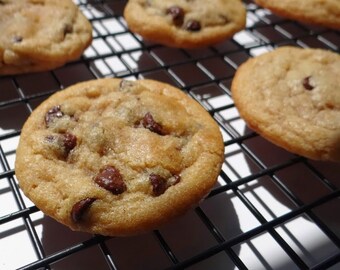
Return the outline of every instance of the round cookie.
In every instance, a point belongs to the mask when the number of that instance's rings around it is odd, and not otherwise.
[[[1,0],[0,5],[0,74],[13,74],[46,70],[52,69],[61,66],[67,62],[79,58],[83,52],[92,40],[92,27],[90,23],[71,0],[23,0],[19,1],[11,0]]]
[[[289,18],[295,20],[307,23],[315,24],[335,29],[340,29],[340,0],[298,0],[300,1],[292,0],[254,0],[257,4],[268,9],[281,16]]]
[[[194,206],[207,195],[215,183],[224,159],[224,146],[219,127],[204,108],[178,89],[166,84],[150,80],[142,80],[134,82],[117,79],[102,79],[77,84],[55,94],[41,104],[30,116],[23,127],[16,155],[16,175],[23,192],[44,212],[72,229],[105,235],[119,236],[136,234],[157,228],[164,223]]]
[[[254,130],[270,141],[292,152],[312,159],[323,160],[340,161],[340,56],[334,52],[318,49],[306,49],[291,47],[283,47],[251,59],[240,66],[235,75],[232,85],[232,93],[235,104],[241,116],[248,124]]]
[[[245,8],[240,0],[213,0],[209,1],[203,0],[173,0],[169,1],[157,0],[129,0],[124,11],[124,16],[130,29],[134,32],[139,34],[146,39],[173,47],[188,48],[202,47],[216,43],[228,38],[245,27],[246,17],[246,12]]]

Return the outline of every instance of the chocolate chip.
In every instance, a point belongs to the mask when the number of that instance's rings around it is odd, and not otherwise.
[[[162,124],[157,123],[154,119],[150,112],[147,112],[144,117],[141,121],[141,123],[143,126],[143,127],[148,129],[153,132],[157,133],[157,134],[161,135],[165,134],[163,133],[163,129],[161,125]]]
[[[68,155],[71,150],[74,149],[77,144],[77,137],[74,135],[70,133],[67,133],[63,134],[63,145],[65,149],[66,154]]]
[[[99,174],[95,177],[94,181],[100,186],[105,189],[110,191],[111,192],[116,195],[120,194],[127,190],[127,188],[124,182],[123,178],[118,169],[115,168],[111,166],[106,166],[106,167],[101,170],[100,170]]]
[[[195,32],[201,30],[201,25],[199,21],[195,20],[188,20],[185,26],[185,29],[189,31]]]
[[[110,149],[106,146],[104,145],[100,147],[99,148],[97,151],[97,152],[100,156],[101,157],[102,157],[108,154]]]
[[[54,143],[52,142],[56,141],[57,137],[56,139],[56,136],[51,135],[47,135],[45,138],[48,143]]]
[[[307,76],[309,77],[305,77],[302,82],[303,85],[306,90],[313,90],[314,88],[315,87],[310,84],[310,80],[311,76]]]
[[[96,199],[94,198],[85,198],[74,204],[71,211],[71,217],[73,221],[73,222],[77,223],[81,221],[85,213]]]
[[[23,37],[16,35],[15,35],[12,40],[13,40],[14,43],[18,43],[22,42],[23,38]]]
[[[177,26],[181,26],[183,24],[184,20],[184,11],[181,7],[177,6],[170,6],[166,11],[166,13],[172,17],[172,19],[173,23]]]
[[[76,147],[77,143],[77,137],[74,135],[70,133],[63,133],[65,134],[61,134],[47,135],[45,138],[46,143],[48,143],[51,150],[55,154],[58,159],[65,160],[67,159],[70,152]]]
[[[122,91],[129,90],[135,86],[137,84],[133,81],[129,80],[123,80],[125,79],[121,80],[119,86],[119,90]]]
[[[157,174],[150,174],[149,179],[151,183],[153,191],[153,193],[155,196],[159,196],[163,194],[166,190],[167,188],[167,184],[166,179],[161,176]]]
[[[50,126],[48,125],[56,119],[56,118],[60,118],[65,114],[61,111],[61,107],[62,106],[58,105],[53,107],[46,113],[45,118],[45,123],[48,128]]]
[[[174,175],[171,177],[167,179],[157,174],[152,173],[151,175],[150,173],[149,179],[152,186],[154,196],[159,196],[163,194],[170,186],[173,186],[179,183],[181,179],[182,178],[178,175]]]

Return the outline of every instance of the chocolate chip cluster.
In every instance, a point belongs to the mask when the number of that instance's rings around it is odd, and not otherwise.
[[[57,145],[58,147],[55,151],[58,157],[63,159],[67,159],[68,156],[72,150],[76,147],[77,143],[77,137],[73,134],[68,132],[64,132],[64,133],[49,135],[45,138],[48,143],[52,145]],[[56,120],[62,118],[65,114],[62,112],[60,104],[56,106],[52,107],[45,115],[45,122],[46,128],[49,128]]]
[[[128,191],[128,186],[121,172],[114,165],[107,165],[100,169],[93,178],[93,181],[100,187],[110,192],[116,196]],[[46,136],[46,142],[50,144],[56,145],[57,149],[53,149],[58,153],[57,157],[67,161],[69,154],[76,149],[78,141],[76,136],[69,132],[63,132],[61,133],[53,134]],[[152,196],[157,197],[163,194],[170,187],[177,184],[180,180],[180,176],[176,174],[166,178],[161,175],[153,173],[150,173],[149,178],[150,188]],[[147,112],[142,119],[136,121],[133,127],[136,128],[144,128],[161,136],[165,136],[166,132],[162,125],[156,121],[150,112]],[[74,223],[78,223],[82,221],[86,212],[97,199],[94,197],[87,197],[75,203],[71,210],[71,218]],[[71,115],[67,115],[62,109],[62,105],[55,105],[46,112],[44,120],[46,129],[50,128],[63,117],[68,117],[70,121],[78,121]]]
[[[185,23],[185,12],[182,7],[176,6],[171,6],[166,10],[166,14],[171,16],[173,22],[175,26],[180,27],[182,27],[187,30],[193,32],[200,31],[201,29],[201,23],[197,20],[192,19],[188,20]]]

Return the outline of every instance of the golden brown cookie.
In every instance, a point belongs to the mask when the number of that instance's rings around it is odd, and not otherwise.
[[[77,84],[53,95],[39,106],[31,115],[23,127],[16,157],[16,175],[23,191],[43,212],[75,230],[108,235],[130,235],[154,229],[197,204],[208,193],[215,183],[224,159],[224,145],[218,126],[208,113],[201,106],[178,89],[166,84],[150,80],[142,80],[134,82],[117,79],[102,79]]]
[[[268,9],[281,16],[289,18],[295,20],[307,23],[315,24],[335,29],[340,29],[340,1],[338,0],[275,0],[254,0],[257,4]]]
[[[238,69],[232,83],[232,92],[235,103],[241,115],[250,127],[267,139],[291,152],[313,159],[323,160],[340,161],[340,56],[334,52],[318,49],[304,49],[292,47],[283,47],[249,60]]]
[[[201,47],[216,43],[228,38],[245,27],[246,15],[246,10],[240,0],[213,0],[209,1],[201,0],[173,0],[169,1],[157,0],[129,0],[124,11],[124,16],[131,30],[149,40],[174,47],[188,48]]]
[[[46,70],[61,66],[67,62],[79,58],[83,52],[92,40],[92,28],[89,22],[80,11],[76,5],[70,0],[1,0],[0,5],[0,74],[13,74]]]

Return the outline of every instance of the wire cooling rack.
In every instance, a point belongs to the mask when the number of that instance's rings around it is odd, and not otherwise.
[[[313,161],[291,154],[273,145],[246,127],[234,106],[230,91],[230,84],[237,67],[249,58],[283,45],[322,48],[339,52],[340,32],[299,23],[276,16],[248,1],[243,1],[247,9],[247,27],[232,38],[214,46],[193,50],[175,49],[148,42],[128,30],[122,14],[126,1],[108,0],[104,1],[77,1],[79,7],[92,23],[94,40],[81,59],[49,72],[0,77],[0,269],[196,269],[340,269],[340,164]],[[198,207],[156,231],[133,237],[113,238],[74,232],[41,213],[22,193],[17,183],[14,168],[15,152],[22,126],[32,110],[52,93],[78,82],[102,77],[149,78],[169,83],[180,88],[203,105],[219,124],[225,143],[225,161],[217,184],[209,195]]]

